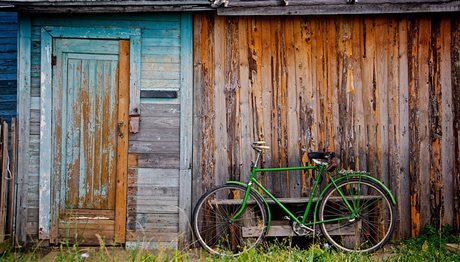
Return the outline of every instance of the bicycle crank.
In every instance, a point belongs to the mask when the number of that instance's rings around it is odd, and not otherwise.
[[[308,236],[313,234],[315,230],[311,228],[304,225],[300,224],[295,221],[292,221],[291,226],[293,231],[299,236]]]

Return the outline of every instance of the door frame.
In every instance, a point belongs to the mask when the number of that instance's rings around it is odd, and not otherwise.
[[[140,114],[140,72],[141,50],[141,30],[138,28],[131,29],[121,28],[99,28],[63,27],[43,26],[41,30],[41,76],[40,89],[41,93],[40,100],[40,149],[39,172],[39,239],[48,240],[52,243],[56,242],[59,211],[59,207],[55,203],[60,200],[56,198],[56,193],[59,188],[55,186],[60,178],[58,177],[53,177],[53,160],[54,158],[52,124],[53,112],[53,93],[52,68],[53,54],[52,50],[53,38],[84,38],[115,40],[129,39],[129,47],[130,57],[129,66],[130,70],[129,75],[129,114]],[[115,210],[115,214],[122,216],[115,223],[115,241],[125,243],[126,211],[126,203],[127,193],[115,202],[125,203],[123,210]],[[127,164],[123,180],[118,182],[124,183],[125,189],[127,185]]]

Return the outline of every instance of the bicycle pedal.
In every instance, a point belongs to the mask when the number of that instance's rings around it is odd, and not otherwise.
[[[282,220],[286,220],[289,221],[292,219],[288,216],[284,216],[283,215]]]

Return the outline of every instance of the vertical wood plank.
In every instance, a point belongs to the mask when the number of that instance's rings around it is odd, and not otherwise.
[[[181,18],[181,99],[180,132],[181,134],[180,142],[181,146],[180,158],[179,189],[179,234],[187,243],[191,238],[191,233],[189,227],[191,219],[192,181],[191,165],[192,163],[192,113],[193,108],[192,104],[193,92],[193,86],[189,84],[193,82],[193,53],[192,30],[192,17],[190,13],[182,13]]]
[[[376,43],[376,28],[374,18],[366,18],[364,22],[365,24],[365,43],[363,63],[363,99],[365,103],[364,105],[366,129],[368,139],[367,158],[367,171],[371,172],[372,175],[378,177],[377,145],[376,120],[376,110],[377,104],[375,80],[376,74],[374,66],[376,53],[378,47]]]
[[[248,45],[248,18],[244,17],[240,17],[238,25],[238,33],[239,67],[239,74],[241,87],[239,103],[240,111],[240,119],[239,119],[241,131],[240,150],[241,150],[240,157],[241,179],[244,181],[248,179],[250,167],[249,163],[252,158],[252,148],[250,147],[252,140],[250,128],[252,125],[250,114],[251,104],[250,97],[252,90],[249,81],[249,72]]]
[[[50,239],[51,204],[50,197],[52,164],[50,150],[52,146],[51,113],[52,115],[52,90],[51,86],[52,78],[51,60],[52,52],[52,36],[42,27],[41,36],[41,65],[40,106],[41,112],[40,123],[40,168],[39,191],[39,239]]]
[[[307,60],[312,53],[307,52],[307,44],[310,40],[310,36],[305,36],[304,33],[306,25],[306,20],[297,16],[294,20],[293,24],[295,51],[295,77],[296,81],[295,85],[297,89],[297,96],[296,100],[298,113],[298,133],[299,137],[298,144],[299,144],[298,151],[303,165],[307,165],[308,159],[307,154],[310,148],[311,136],[310,124],[308,123],[310,120],[309,106],[306,102],[307,99],[306,94],[306,89],[311,87],[307,85],[307,73],[306,69],[311,60]],[[310,186],[310,172],[306,171],[301,173],[300,181],[300,190],[299,194],[303,197],[307,196]]]
[[[280,121],[281,99],[281,71],[279,67],[280,63],[280,52],[279,48],[280,42],[280,26],[281,20],[279,18],[270,20],[270,40],[269,40],[271,52],[271,81],[270,85],[271,89],[271,96],[272,104],[270,117],[271,121],[271,140],[270,144],[272,148],[272,166],[278,166],[282,165],[281,160],[280,143],[282,139],[281,134],[282,130]],[[281,174],[270,174],[272,177],[272,189],[275,196],[282,197],[284,192],[283,187],[283,180]]]
[[[225,24],[222,31],[218,28],[223,24],[216,24],[218,33],[223,39],[222,40],[216,39],[216,43],[224,44],[218,48],[224,48],[225,52],[218,52],[217,57],[216,64],[223,66],[222,71],[224,83],[216,85],[216,92],[223,93],[215,98],[225,95],[225,102],[222,107],[223,120],[221,124],[225,124],[225,128],[218,132],[222,131],[228,135],[220,135],[223,141],[217,141],[215,142],[224,144],[216,147],[216,154],[222,154],[222,157],[226,157],[227,164],[226,165],[227,172],[228,176],[231,180],[239,180],[242,171],[240,167],[241,157],[241,145],[239,136],[241,133],[240,104],[239,102],[241,89],[239,75],[239,52],[238,39],[239,29],[238,31],[239,18],[225,18]],[[216,81],[220,79],[216,68]],[[219,90],[219,85],[223,86],[223,90]],[[216,116],[221,115],[217,109]]]
[[[399,227],[399,237],[406,237],[410,236],[411,229],[410,214],[410,187],[409,164],[410,155],[409,116],[409,87],[408,54],[408,19],[401,19],[398,24],[399,43],[398,48],[399,63],[398,67],[399,71],[399,81],[398,85],[399,89],[399,155],[400,170],[397,172],[398,180],[397,184],[398,190],[396,193],[398,201]]]
[[[337,104],[339,93],[339,79],[337,76],[339,75],[338,70],[338,39],[338,18],[330,20],[327,27],[328,35],[328,54],[329,58],[328,69],[328,75],[331,91],[331,98],[333,102],[332,107],[332,113],[333,115],[331,119],[332,123],[332,137],[334,141],[331,144],[331,150],[333,147],[334,152],[338,152],[339,148],[339,141],[337,138],[341,131],[339,124],[340,114],[340,107],[338,102]]]
[[[324,145],[326,150],[331,152],[335,151],[335,143],[334,138],[336,134],[335,132],[334,119],[334,110],[336,110],[336,104],[334,100],[334,93],[336,89],[335,77],[332,77],[332,68],[335,61],[335,52],[330,52],[331,46],[335,44],[336,40],[335,28],[334,24],[334,20],[327,19],[323,19],[322,24],[323,24],[322,29],[328,32],[324,36],[325,41],[322,50],[324,59],[323,72],[324,79],[323,80],[326,89],[324,98],[325,102],[324,120],[326,124],[325,144]]]
[[[292,166],[300,166],[300,155],[299,139],[298,110],[299,106],[297,100],[298,95],[296,81],[295,45],[294,30],[294,18],[290,17],[286,19],[284,26],[285,42],[286,70],[286,96],[287,117],[286,121],[287,135],[286,139],[287,155],[286,164]],[[300,181],[300,176],[301,172],[295,171],[297,172],[290,172],[286,178],[289,183],[289,197],[300,197],[301,192]]]
[[[263,141],[265,136],[263,128],[264,126],[262,92],[262,80],[263,76],[261,71],[262,65],[262,48],[263,42],[262,37],[262,19],[251,18],[249,21],[248,27],[250,40],[248,40],[249,50],[248,57],[249,55],[249,73],[250,81],[252,92],[251,99],[253,107],[252,112],[253,125],[252,127],[253,131],[252,135],[256,141]]]
[[[53,152],[52,161],[52,167],[60,167],[63,156],[62,134],[66,129],[66,125],[61,124],[65,122],[65,116],[61,123],[62,116],[66,109],[62,104],[63,93],[62,86],[63,74],[62,69],[66,69],[68,67],[62,66],[63,62],[62,58],[61,45],[61,40],[56,40],[53,45],[53,53],[56,57],[56,65],[52,73],[52,77],[56,80],[52,82],[52,91],[54,115],[52,131],[54,129],[54,134],[53,148],[51,148],[49,152]],[[64,171],[60,168],[54,168],[52,174],[52,181],[53,179],[52,187],[53,195],[50,199],[60,199],[61,174]],[[52,244],[56,240],[58,233],[58,215],[51,215],[50,236],[50,241]],[[51,210],[52,214],[58,214],[62,206],[60,205],[52,205]]]
[[[460,227],[460,156],[460,21],[452,19],[451,32],[452,32],[451,43],[452,73],[452,87],[453,123],[454,128],[453,132],[454,152],[453,174],[454,176],[453,187],[454,219],[454,228],[459,229]]]
[[[394,19],[390,19],[388,26],[388,82],[387,86],[388,90],[388,111],[389,115],[388,120],[388,172],[389,184],[386,186],[390,186],[392,191],[396,198],[399,198],[400,189],[400,175],[401,167],[399,155],[400,136],[399,133],[400,130],[399,125],[399,101],[400,103],[399,92],[399,36],[398,21]],[[395,236],[400,234],[401,225],[399,222],[395,232]],[[400,216],[399,214],[400,210],[397,206],[397,218],[400,222]]]
[[[408,34],[408,52],[410,55],[408,63],[409,73],[409,125],[410,149],[409,155],[411,156],[409,162],[410,186],[411,223],[411,236],[415,236],[419,234],[421,228],[420,219],[420,181],[419,183],[420,175],[418,165],[420,160],[419,149],[419,136],[417,118],[417,109],[419,98],[417,88],[417,69],[418,37],[418,31],[419,29],[417,21],[414,19],[409,21]]]
[[[261,76],[262,102],[263,112],[262,112],[264,121],[263,122],[263,140],[267,142],[271,148],[271,150],[267,150],[263,156],[263,160],[262,165],[268,166],[272,166],[272,154],[275,145],[272,142],[272,132],[271,128],[272,124],[271,118],[272,102],[272,94],[273,96],[271,85],[272,80],[271,67],[271,47],[270,38],[271,34],[270,29],[271,23],[271,19],[263,18],[261,27],[261,40],[262,44],[261,57]],[[272,181],[273,177],[272,174],[264,174],[263,177],[268,189],[272,191]]]
[[[7,224],[7,195],[8,197],[7,190],[7,182],[8,184],[7,176],[8,160],[7,162],[8,154],[8,140],[9,132],[8,124],[4,121],[0,125],[1,131],[0,135],[1,141],[1,155],[2,159],[1,164],[0,190],[0,243],[4,242],[6,236],[5,236]]]
[[[202,193],[202,175],[201,170],[202,162],[201,153],[203,149],[202,145],[204,129],[202,123],[203,115],[203,104],[201,100],[204,96],[203,92],[204,88],[202,68],[202,63],[204,63],[204,59],[201,48],[203,47],[202,31],[203,27],[204,14],[195,14],[193,17],[193,51],[195,55],[193,57],[193,82],[194,90],[192,98],[193,100],[193,141],[192,178],[192,197],[191,201],[193,207]]]
[[[29,16],[20,14],[19,18],[18,55],[18,89],[17,87],[18,98],[18,160],[17,171],[17,190],[18,194],[16,208],[16,234],[19,243],[26,243],[26,228],[28,213],[27,205],[28,199],[28,178],[30,159],[29,146],[30,124],[30,106],[31,70],[31,21]]]
[[[362,70],[361,63],[362,65],[362,54],[364,53],[363,46],[364,38],[363,29],[364,19],[354,19],[352,37],[352,59],[353,77],[352,81],[354,93],[354,98],[355,104],[353,114],[354,123],[353,124],[353,133],[356,138],[354,152],[356,158],[355,163],[356,161],[355,169],[363,170],[367,170],[366,156],[367,138],[367,133],[365,127],[365,119],[363,95]],[[332,116],[335,113],[331,112]]]
[[[379,162],[377,171],[381,180],[386,184],[389,184],[389,175],[388,170],[389,166],[388,155],[388,141],[389,143],[388,134],[388,90],[388,45],[389,41],[388,36],[388,19],[384,18],[379,18],[375,20],[376,26],[376,45],[378,48],[375,58],[375,72],[376,76],[375,80],[376,85],[377,121],[376,130],[377,128],[377,157]]]
[[[130,99],[129,94],[130,86],[129,88],[130,68],[129,64],[130,54],[130,43],[126,40],[119,40],[119,54],[118,77],[118,121],[123,124],[118,127],[122,135],[119,135],[117,139],[117,168],[116,189],[115,222],[115,242],[120,243],[124,243],[126,239],[125,234],[126,234],[127,194],[127,172],[128,140],[129,104]]]
[[[449,224],[453,225],[455,213],[454,205],[455,201],[454,194],[454,172],[455,158],[454,145],[453,98],[452,74],[453,76],[451,53],[451,19],[447,18],[443,18],[441,22],[441,54],[440,74],[442,101],[441,100],[442,122],[442,133],[441,150],[442,156],[441,170],[442,168],[443,207],[444,212],[441,224]]]
[[[223,89],[225,85],[225,60],[226,48],[225,44],[226,26],[226,17],[216,17],[215,20],[213,39],[216,50],[213,54],[214,68],[214,80],[213,84],[215,101],[216,105],[214,126],[215,138],[215,144],[216,170],[219,170],[219,174],[216,177],[215,183],[218,185],[222,184],[229,175],[227,172],[228,168],[227,143],[227,112],[226,95]],[[237,125],[237,123],[235,122],[231,124]]]
[[[141,41],[140,30],[136,30],[130,37],[130,79],[129,77],[130,90],[129,114],[135,116],[140,114],[140,95],[141,63]],[[138,131],[138,125],[137,128]]]
[[[440,78],[441,50],[441,27],[440,19],[432,19],[431,24],[432,28],[431,33],[431,45],[429,49],[429,58],[431,62],[429,66],[429,126],[428,130],[430,138],[430,176],[429,180],[430,196],[430,201],[431,225],[439,228],[441,227],[442,213],[442,188],[441,188],[443,177],[442,173],[441,154],[441,141],[443,137],[442,130],[442,120],[443,116],[441,100],[442,99]]]
[[[214,134],[215,130],[214,126],[215,116],[214,108],[216,105],[214,102],[214,68],[213,63],[214,59],[213,55],[214,49],[213,35],[214,25],[214,18],[210,15],[198,15],[195,20],[194,36],[195,42],[194,49],[195,57],[201,59],[196,59],[194,63],[195,70],[194,74],[195,78],[195,86],[198,87],[194,93],[195,126],[200,129],[195,132],[194,145],[198,145],[197,152],[194,156],[196,161],[194,161],[196,169],[194,171],[194,192],[195,200],[203,193],[215,184],[215,175],[216,177],[214,151],[215,147]]]
[[[431,221],[430,204],[430,166],[431,162],[430,153],[431,148],[430,135],[429,103],[426,102],[430,100],[429,93],[429,55],[431,31],[431,21],[426,18],[421,18],[419,21],[418,42],[419,48],[418,47],[417,60],[418,67],[417,74],[417,89],[419,101],[417,113],[417,123],[418,127],[420,151],[418,153],[420,157],[420,162],[418,163],[420,183],[420,213],[424,215],[421,217],[420,222],[423,226],[427,224]]]
[[[10,166],[11,178],[9,182],[9,195],[8,210],[9,214],[7,232],[12,236],[11,240],[15,241],[14,234],[13,236],[14,230],[14,223],[16,210],[14,205],[16,202],[15,195],[16,197],[16,189],[15,185],[17,177],[17,122],[16,118],[12,118],[11,125],[11,149]]]

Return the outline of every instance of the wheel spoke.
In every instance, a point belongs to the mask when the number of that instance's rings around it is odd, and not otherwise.
[[[388,241],[391,236],[395,221],[394,215],[394,208],[381,187],[366,179],[352,178],[352,179],[338,183],[337,186],[354,210],[356,217],[348,222],[341,220],[320,225],[321,229],[326,238],[335,246],[340,249],[347,251],[370,252],[376,250]],[[342,196],[338,193],[338,189],[334,186],[329,189],[325,194],[320,205],[319,212],[319,216],[320,220],[352,217],[352,213],[348,208]],[[382,219],[386,217],[389,219]]]
[[[234,201],[240,199],[244,196],[246,189],[242,187],[234,185],[225,185],[212,190],[199,200],[194,212],[193,224],[193,228],[198,241],[202,246],[213,254],[224,255],[237,255],[245,250],[252,248],[261,241],[265,232],[266,218],[265,208],[262,201],[252,193],[249,196],[248,203],[243,211],[238,217],[233,220],[233,216],[237,213],[241,206],[242,201]],[[249,230],[251,235],[244,237],[242,232]]]

